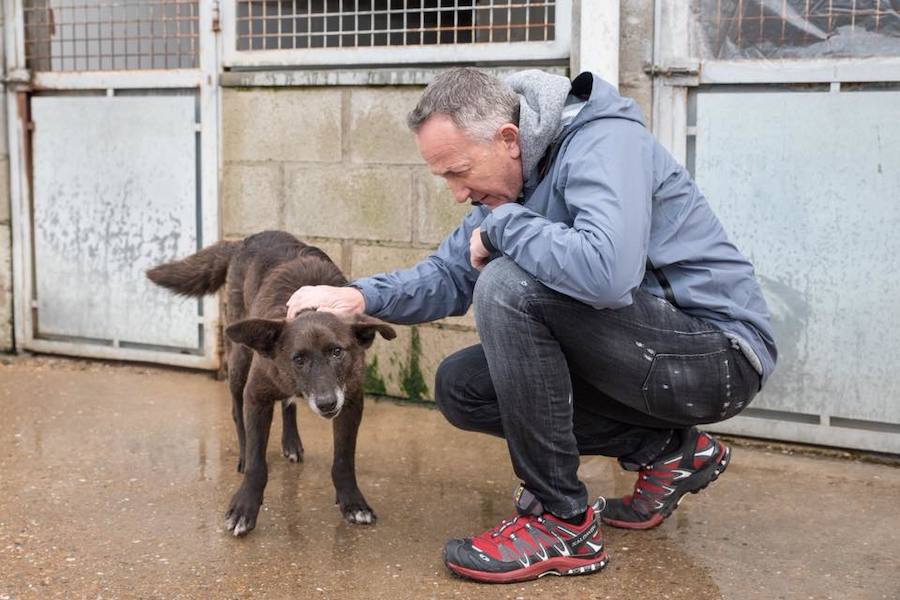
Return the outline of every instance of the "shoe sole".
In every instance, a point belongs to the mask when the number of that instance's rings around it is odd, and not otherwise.
[[[677,496],[675,502],[664,508],[646,521],[634,522],[611,519],[601,516],[602,523],[618,528],[638,530],[650,529],[659,525],[674,512],[688,493],[695,494],[705,489],[719,477],[726,469],[730,462],[731,454],[731,449],[723,444],[724,450],[716,460],[709,466],[695,473],[684,481],[688,483],[708,477],[703,484],[696,488],[683,491]]]
[[[588,559],[581,559],[570,557],[557,557],[531,564],[530,566],[512,571],[497,573],[473,570],[449,562],[445,563],[451,571],[460,577],[484,583],[514,583],[532,580],[548,575],[563,576],[584,575],[599,572],[609,564],[609,555],[604,551],[599,556]]]

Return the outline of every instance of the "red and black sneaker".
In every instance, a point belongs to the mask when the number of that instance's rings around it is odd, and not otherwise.
[[[696,493],[705,488],[725,470],[730,460],[731,453],[729,448],[709,435],[692,428],[686,434],[686,441],[678,451],[640,469],[638,480],[635,485],[633,494],[622,498],[608,500],[601,516],[602,522],[615,527],[631,529],[647,529],[657,526],[677,508],[686,493]]]
[[[576,526],[561,520],[546,512],[532,493],[522,486],[516,491],[517,516],[473,538],[449,540],[444,549],[444,561],[453,572],[463,577],[486,583],[510,583],[534,579],[547,575],[577,575],[597,572],[605,567],[609,558],[604,548],[598,515],[602,506],[602,498],[587,509],[583,522]]]

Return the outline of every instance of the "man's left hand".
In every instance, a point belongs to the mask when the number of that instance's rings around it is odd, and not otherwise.
[[[362,314],[365,310],[365,300],[360,290],[352,287],[341,287],[318,285],[316,286],[304,286],[295,291],[287,302],[287,320],[293,319],[302,310],[311,309],[343,315]]]
[[[490,253],[485,247],[481,239],[481,233],[480,228],[475,228],[470,237],[470,245],[469,249],[470,253],[470,262],[474,268],[480,270],[490,261]]]

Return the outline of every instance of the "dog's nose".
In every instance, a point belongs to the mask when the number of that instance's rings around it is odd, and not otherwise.
[[[318,403],[317,406],[321,413],[326,414],[330,414],[336,411],[337,407],[337,401],[327,403]]]

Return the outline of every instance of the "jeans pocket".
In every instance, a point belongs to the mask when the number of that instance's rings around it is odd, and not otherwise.
[[[649,414],[675,423],[687,425],[716,422],[729,417],[731,386],[730,375],[731,371],[730,354],[727,349],[701,354],[656,354],[642,388],[642,394]]]

